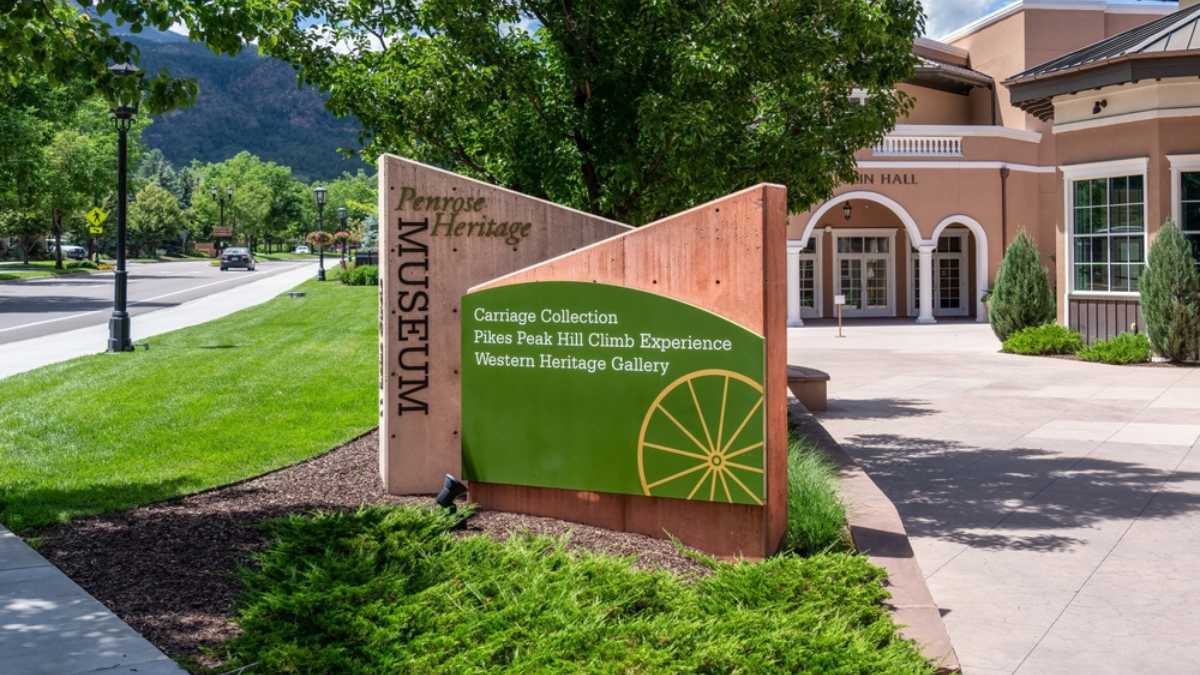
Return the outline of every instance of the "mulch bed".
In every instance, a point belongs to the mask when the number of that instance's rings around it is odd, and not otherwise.
[[[55,526],[38,533],[42,540],[38,551],[140,633],[172,657],[210,667],[220,665],[219,646],[238,631],[231,618],[240,587],[235,571],[267,543],[258,525],[264,521],[289,514],[319,510],[350,509],[373,504],[406,504],[433,505],[430,497],[394,497],[385,494],[378,475],[378,438],[375,430],[321,456],[254,479],[178,499]],[[704,575],[707,568],[680,554],[671,542],[551,519],[484,510],[469,520],[463,532],[504,538],[519,533],[569,537],[571,547],[637,558],[635,565],[650,569],[664,569],[688,576]]]

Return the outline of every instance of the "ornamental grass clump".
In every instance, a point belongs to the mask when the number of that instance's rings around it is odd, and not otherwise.
[[[845,508],[837,493],[836,470],[828,458],[808,440],[793,436],[789,439],[788,454],[788,506],[785,548],[796,553],[809,554],[848,548],[848,539]]]
[[[1200,271],[1187,238],[1173,221],[1168,220],[1156,236],[1150,251],[1147,265],[1140,279],[1141,304],[1150,343],[1155,352],[1172,361],[1179,362],[1194,359],[1200,356]]]
[[[1026,355],[1063,355],[1074,354],[1084,347],[1083,339],[1080,333],[1067,327],[1052,323],[1024,328],[1013,333],[1002,343],[1002,351],[1006,353]]]
[[[989,321],[996,336],[1003,342],[1016,331],[1053,322],[1056,317],[1055,299],[1035,245],[1023,230],[1008,248],[997,275],[988,303]]]
[[[1126,365],[1146,362],[1150,360],[1151,354],[1150,340],[1143,334],[1131,333],[1124,333],[1111,339],[1098,341],[1078,351],[1077,355],[1081,360],[1116,365]]]

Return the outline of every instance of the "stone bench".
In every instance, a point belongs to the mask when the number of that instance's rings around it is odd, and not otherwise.
[[[810,411],[817,412],[827,410],[827,387],[830,377],[828,373],[815,369],[801,366],[788,365],[787,381],[788,386],[794,396]]]

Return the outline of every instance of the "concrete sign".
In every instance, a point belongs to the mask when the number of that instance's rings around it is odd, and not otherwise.
[[[765,501],[764,398],[763,390],[764,348],[762,336],[705,309],[652,293],[608,284],[551,281],[510,285],[472,293],[463,298],[462,361],[463,471],[469,481],[756,505]]]
[[[625,225],[399,157],[386,155],[379,158],[380,260],[380,375],[380,467],[387,489],[392,494],[427,493],[438,489],[445,473],[461,474],[460,379],[460,300],[472,286],[630,230]]]

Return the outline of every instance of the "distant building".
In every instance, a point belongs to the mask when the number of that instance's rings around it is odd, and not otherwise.
[[[985,296],[1008,244],[1023,229],[1036,241],[1058,295],[1060,320],[1094,337],[1106,337],[1140,323],[1138,282],[1150,241],[1166,218],[1174,218],[1188,233],[1200,258],[1200,0],[1169,2],[1122,0],[1019,0],[939,40],[919,39],[913,49],[920,62],[913,77],[900,88],[915,97],[915,107],[878,146],[858,152],[859,176],[855,183],[841,186],[830,200],[789,218],[789,321],[795,325],[810,317],[832,317],[834,295],[844,295],[846,317],[910,317],[927,324],[947,316],[986,319]]]

